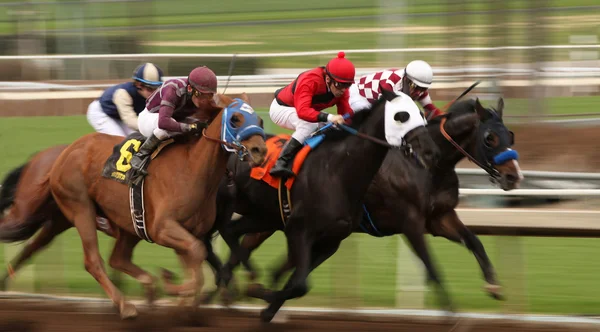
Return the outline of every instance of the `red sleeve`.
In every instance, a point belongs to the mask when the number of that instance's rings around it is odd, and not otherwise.
[[[340,115],[350,114],[351,118],[354,114],[354,112],[349,104],[349,89],[346,89],[346,90],[343,95],[339,99],[337,103],[337,110]]]
[[[294,104],[299,118],[306,121],[311,122],[318,122],[317,117],[320,113],[312,107],[312,98],[314,94],[316,83],[305,79],[304,79],[297,82],[296,90],[294,94]]]
[[[180,97],[177,96],[175,89],[171,88],[163,90],[162,98],[159,111],[158,128],[168,131],[173,132],[182,132],[181,124],[174,120],[172,116],[174,112],[176,106],[180,101]]]

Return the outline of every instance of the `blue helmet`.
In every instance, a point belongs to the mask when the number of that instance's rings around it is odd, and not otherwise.
[[[151,63],[146,63],[139,66],[134,70],[132,78],[135,80],[151,86],[159,86],[163,84],[162,79],[163,73],[161,69],[157,66]]]

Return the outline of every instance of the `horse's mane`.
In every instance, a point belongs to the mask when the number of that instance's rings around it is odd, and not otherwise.
[[[428,126],[433,125],[433,124],[438,125],[444,117],[456,117],[470,113],[475,113],[475,107],[476,99],[467,99],[465,100],[461,100],[453,103],[447,111],[445,115],[435,117],[428,121]]]

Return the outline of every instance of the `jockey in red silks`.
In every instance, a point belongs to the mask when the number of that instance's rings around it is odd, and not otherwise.
[[[391,69],[378,72],[360,77],[357,83],[350,88],[350,105],[355,112],[364,109],[370,108],[372,102],[378,99],[382,88],[398,92],[399,91],[408,95],[414,100],[419,102],[425,111],[425,118],[428,120],[443,113],[433,103],[429,95],[428,90],[432,83],[433,75],[432,69],[427,62],[420,60],[414,60],[407,65],[404,69]]]
[[[196,123],[190,124],[182,122],[187,116],[215,107],[214,95],[217,89],[217,78],[214,72],[205,65],[192,70],[186,79],[173,79],[166,81],[147,99],[146,108],[139,114],[138,123],[140,133],[148,138],[133,156],[130,162],[131,167],[140,173],[145,175],[146,171],[141,168],[143,160],[153,152],[163,140],[181,133],[199,131],[203,129]],[[207,114],[201,113],[204,118],[199,120],[206,122],[212,119],[213,114]]]
[[[285,145],[276,163],[269,173],[273,176],[280,177],[291,177],[295,175],[291,168],[290,162],[302,146],[307,137],[318,128],[320,122],[332,122],[338,124],[344,123],[343,114],[354,115],[349,103],[349,97],[348,88],[354,83],[355,73],[355,68],[352,62],[345,58],[344,52],[339,52],[337,57],[329,61],[325,67],[321,66],[301,73],[293,82],[275,92],[275,97],[270,107],[270,117],[272,121],[283,128],[295,130],[290,139]],[[337,115],[325,113],[321,111],[332,106],[337,105]]]

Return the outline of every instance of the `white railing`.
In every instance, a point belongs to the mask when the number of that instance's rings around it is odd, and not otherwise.
[[[524,170],[522,172],[525,178],[533,178],[556,179],[561,179],[584,180],[600,180],[600,173],[586,172],[567,172],[545,171]],[[487,176],[487,173],[483,170],[479,168],[457,168],[455,172],[459,175],[480,175]]]
[[[207,57],[230,58],[234,57],[243,58],[261,58],[315,56],[324,55],[334,55],[343,50],[346,54],[383,53],[415,53],[422,52],[426,53],[431,52],[455,52],[459,51],[464,52],[492,52],[506,50],[512,50],[561,49],[567,50],[580,49],[600,49],[600,44],[579,45],[577,44],[569,44],[567,45],[544,45],[522,46],[477,47],[457,47],[453,48],[443,47],[417,48],[403,48],[369,49],[329,50],[317,51],[295,52],[261,53],[238,53],[234,54],[220,53],[155,53],[133,54],[79,54],[57,55],[18,55],[0,56],[0,60],[22,60],[29,59],[33,60],[68,59],[133,59],[156,58],[182,58]]]
[[[464,196],[523,196],[546,197],[581,197],[600,196],[600,189],[516,189],[508,191],[505,191],[501,189],[483,189],[461,188],[459,190],[459,195]]]

